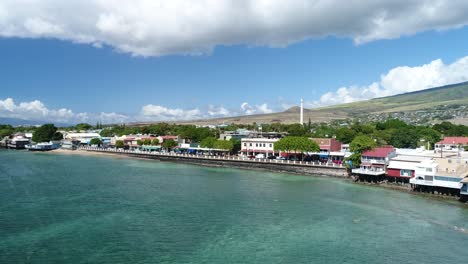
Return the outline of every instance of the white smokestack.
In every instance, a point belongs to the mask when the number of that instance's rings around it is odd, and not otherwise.
[[[300,123],[301,125],[304,124],[303,115],[303,109],[304,111],[303,106],[303,98],[301,98],[300,111]]]

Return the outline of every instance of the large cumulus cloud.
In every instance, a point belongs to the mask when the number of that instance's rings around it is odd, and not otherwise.
[[[429,63],[423,65],[410,67],[411,66],[402,66],[396,67],[381,75],[380,80],[365,86],[354,85],[346,87],[341,87],[334,91],[327,92],[321,96],[319,100],[307,103],[307,107],[312,107],[348,103],[404,93],[417,91],[440,86],[468,81],[468,56],[456,60],[456,61],[450,64],[446,64],[440,59],[436,59]]]
[[[54,38],[81,43],[88,43],[96,46],[109,45],[119,51],[141,56],[160,56],[172,54],[201,54],[210,53],[215,46],[240,44],[269,46],[273,47],[284,46],[307,39],[328,36],[350,37],[358,44],[381,39],[390,39],[429,30],[441,30],[461,27],[468,24],[468,1],[436,0],[329,0],[325,1],[313,0],[192,0],[153,0],[71,0],[67,1],[49,0],[1,0],[0,5],[0,36],[7,37],[42,38]]]

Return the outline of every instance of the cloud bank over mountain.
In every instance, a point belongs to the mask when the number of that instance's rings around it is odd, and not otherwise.
[[[404,66],[400,66],[392,69],[385,74],[381,75],[380,80],[372,83],[366,86],[356,86],[341,87],[334,91],[328,92],[322,95],[318,101],[308,102],[306,106],[313,107],[331,105],[360,101],[380,97],[384,97],[404,93],[417,91],[440,86],[468,81],[468,56],[456,60],[451,64],[446,64],[440,59],[435,60],[427,64],[413,67]]]
[[[395,0],[351,1],[331,0],[324,1],[312,0],[199,0],[195,1],[175,0],[168,1],[124,0],[116,1],[108,0],[66,1],[44,0],[2,0],[0,4],[0,36],[5,37],[36,38],[52,38],[97,46],[108,45],[120,52],[129,53],[136,56],[160,56],[176,54],[210,54],[217,45],[237,45],[282,47],[308,39],[332,36],[351,38],[357,44],[384,39],[392,39],[429,30],[443,30],[463,27],[468,24],[468,1],[430,0]]]

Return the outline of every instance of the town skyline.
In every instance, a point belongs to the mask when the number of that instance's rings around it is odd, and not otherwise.
[[[148,6],[143,2],[134,2],[135,10],[151,10],[154,16],[144,15],[137,17],[127,12],[124,4],[112,7],[104,3],[96,4],[92,1],[74,6],[46,1],[15,9],[15,2],[5,1],[0,6],[0,49],[3,93],[0,97],[0,117],[66,123],[94,122],[113,123],[144,121],[169,121],[224,117],[279,112],[298,105],[300,98],[304,98],[304,108],[310,108],[364,100],[468,81],[468,51],[465,44],[468,36],[467,19],[456,12],[443,19],[431,13],[447,16],[445,10],[468,10],[468,5],[442,1],[437,9],[431,11],[423,4],[404,5],[399,9],[389,1],[378,2],[378,8],[369,8],[365,5],[348,4],[347,8],[356,11],[344,17],[340,24],[326,18],[343,15],[332,6],[302,7],[299,2],[291,2],[282,19],[274,18],[284,7],[272,0],[267,6],[254,5],[247,7],[222,0],[217,8],[198,2],[189,7],[182,3]],[[228,11],[235,7],[248,18],[249,27],[240,22],[227,27],[223,22],[219,29],[212,29],[202,12],[207,10],[223,21],[237,21],[239,16]],[[173,5],[185,12],[192,12],[190,17],[183,16],[174,21],[166,19],[171,14]],[[88,14],[82,25],[76,21],[73,7],[81,14]],[[402,15],[411,12],[419,15],[419,24]],[[384,10],[387,15],[380,25],[375,18],[381,15],[375,10]],[[128,32],[115,31],[116,26],[129,26]],[[198,26],[183,26],[195,22],[197,17],[202,19]],[[321,18],[330,23],[329,27],[317,23]],[[297,16],[293,15],[300,9],[305,9]],[[146,23],[150,28],[139,27]],[[165,27],[157,27],[164,22]],[[123,38],[127,34],[130,40]]]

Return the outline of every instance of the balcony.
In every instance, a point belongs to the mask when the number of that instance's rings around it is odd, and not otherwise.
[[[376,176],[385,175],[385,170],[381,169],[382,170],[371,169],[357,168],[359,169],[354,169],[353,168],[352,173],[358,174],[371,175]]]
[[[386,160],[384,159],[373,159],[365,158],[361,158],[361,163],[376,164],[384,164],[382,165],[386,164]]]

